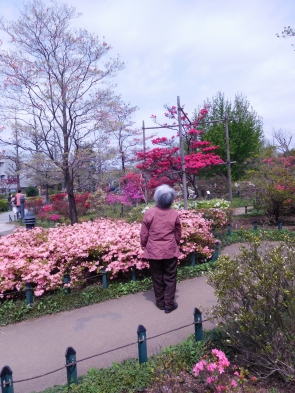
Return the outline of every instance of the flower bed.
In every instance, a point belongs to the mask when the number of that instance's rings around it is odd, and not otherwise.
[[[26,282],[32,282],[35,286],[34,290],[36,296],[42,295],[45,291],[57,289],[63,286],[63,275],[69,273],[71,277],[71,286],[83,283],[86,278],[100,271],[105,266],[111,277],[115,277],[121,272],[126,272],[135,265],[138,271],[148,267],[148,262],[142,259],[142,251],[139,238],[140,224],[136,223],[129,224],[122,220],[99,219],[93,222],[87,222],[70,226],[62,225],[56,228],[46,229],[38,227],[29,231],[21,229],[14,233],[0,239],[0,296],[11,291],[22,290]],[[182,224],[182,236],[180,248],[182,254],[181,258],[185,258],[192,252],[196,252],[204,258],[210,257],[214,248],[214,239],[211,233],[211,222],[205,220],[202,216],[191,211],[179,211]]]

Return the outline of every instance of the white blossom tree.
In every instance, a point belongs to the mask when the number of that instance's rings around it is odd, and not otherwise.
[[[2,50],[0,54],[1,100],[1,115],[8,126],[16,117],[23,141],[21,148],[33,153],[37,151],[47,156],[61,171],[68,196],[70,215],[72,224],[78,222],[74,194],[74,178],[75,168],[80,162],[76,152],[86,141],[88,146],[95,145],[100,131],[105,128],[105,120],[119,98],[115,96],[110,85],[105,82],[125,66],[117,57],[104,60],[111,48],[105,41],[101,41],[94,35],[83,29],[75,30],[71,27],[71,21],[79,15],[73,7],[53,1],[48,6],[41,0],[33,0],[24,4],[19,19],[15,22],[0,21],[0,29],[8,34],[10,38],[9,50]],[[37,139],[37,149],[34,143]]]

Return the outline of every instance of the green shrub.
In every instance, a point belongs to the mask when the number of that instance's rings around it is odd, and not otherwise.
[[[195,210],[197,213],[200,212],[203,214],[206,219],[211,220],[216,220],[217,226],[215,227],[221,227],[218,222],[223,220],[223,218],[217,220],[216,219],[216,213],[217,209],[225,212],[227,221],[230,222],[232,217],[232,210],[230,207],[230,202],[223,199],[219,199],[215,198],[210,200],[199,200],[195,201],[191,200],[188,201],[188,210]],[[132,222],[141,222],[143,218],[144,212],[156,204],[151,202],[147,205],[141,204],[133,208],[129,213],[125,221]],[[184,201],[177,201],[173,203],[172,208],[180,210],[184,208]]]
[[[6,199],[0,199],[0,211],[7,211],[8,209],[8,200]]]
[[[233,199],[231,205],[232,208],[236,208],[248,206],[253,206],[254,200],[254,199],[243,198],[237,197],[233,197]]]
[[[137,206],[132,208],[131,210],[125,218],[126,221],[129,222],[142,222],[143,216],[146,209],[146,208],[150,208],[154,205],[151,205],[151,204],[147,206],[144,204],[140,204]]]
[[[264,233],[247,234],[249,244],[241,247],[241,253],[231,260],[227,255],[219,257],[218,268],[209,275],[209,283],[214,287],[217,298],[217,304],[213,309],[213,315],[227,334],[232,347],[240,353],[243,361],[249,366],[254,366],[259,369],[260,375],[268,376],[273,374],[277,374],[286,381],[295,378],[294,348],[295,344],[295,263],[295,243],[294,238],[285,236],[278,246],[261,246],[261,240]]]
[[[25,192],[26,192],[27,197],[34,197],[39,196],[39,191],[36,187],[31,185],[32,186],[27,187]]]

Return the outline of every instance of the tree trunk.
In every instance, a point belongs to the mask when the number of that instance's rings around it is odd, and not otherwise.
[[[69,207],[70,220],[72,225],[78,223],[78,219],[77,215],[76,204],[74,194],[74,182],[73,175],[71,175],[69,165],[69,141],[67,125],[66,104],[66,90],[62,87],[62,92],[63,106],[62,110],[63,120],[63,127],[64,147],[63,160],[64,176],[65,186],[67,190]]]
[[[74,195],[74,194],[73,190],[69,191],[68,192],[68,196],[69,208],[71,223],[72,225],[79,222],[78,221],[76,206]]]
[[[68,196],[69,210],[70,217],[71,223],[72,225],[76,223],[78,223],[78,219],[77,215],[76,204],[74,195],[74,191],[73,180],[70,176],[69,169],[67,168],[65,175],[65,182]]]

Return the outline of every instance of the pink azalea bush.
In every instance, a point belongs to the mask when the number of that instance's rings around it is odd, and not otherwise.
[[[71,277],[71,286],[82,282],[93,272],[100,272],[104,266],[113,278],[121,272],[126,272],[135,265],[139,271],[148,267],[148,262],[142,259],[142,250],[139,237],[140,223],[128,223],[122,220],[98,219],[93,222],[85,222],[71,226],[62,225],[55,228],[46,229],[38,227],[28,231],[21,229],[14,233],[0,239],[0,295],[6,292],[23,289],[26,282],[32,282],[35,286],[35,296],[41,295],[45,291],[56,289],[62,287],[64,274],[69,273]],[[195,251],[205,258],[211,256],[214,248],[214,239],[211,233],[211,224],[201,216],[191,211],[179,211],[183,230],[180,248],[183,258]]]
[[[209,356],[206,356],[206,360],[202,358],[193,368],[193,372],[196,377],[202,377],[209,388],[209,392],[220,393],[225,392],[232,393],[237,391],[238,387],[243,388],[243,385],[247,382],[246,375],[249,373],[243,369],[238,370],[237,366],[233,366],[233,371],[228,373],[225,376],[225,372],[229,369],[230,363],[223,351],[214,348],[211,352],[213,356],[213,360],[210,361]],[[251,379],[252,382],[256,382],[257,378],[253,376]]]
[[[107,204],[112,205],[122,204],[128,206],[130,206],[132,203],[127,199],[129,198],[125,196],[127,195],[120,195],[112,193],[108,193],[106,201],[107,201]]]
[[[202,209],[196,210],[200,213],[202,213],[203,217],[207,220],[211,221],[213,226],[211,227],[214,229],[219,228],[221,229],[225,227],[227,223],[231,221],[232,215],[232,209],[223,209],[213,208],[210,208],[206,209]]]

